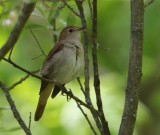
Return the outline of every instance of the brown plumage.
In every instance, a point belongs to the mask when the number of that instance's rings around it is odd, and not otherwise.
[[[42,76],[42,77],[58,82],[62,85],[64,86],[65,84],[79,76],[80,73],[84,66],[83,49],[82,45],[80,41],[80,33],[79,31],[83,29],[74,26],[70,26],[65,28],[64,28],[61,33],[58,41],[54,48],[50,51],[45,61],[44,62],[40,72]],[[52,92],[52,93],[51,97],[54,98],[60,91],[60,89],[55,84],[42,80],[41,85],[40,91],[40,95],[37,107],[35,114],[35,121],[38,121],[42,116],[49,97],[51,93]],[[53,89],[53,93],[52,90],[52,88]]]

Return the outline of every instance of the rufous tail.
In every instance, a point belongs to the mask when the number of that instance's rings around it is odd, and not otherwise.
[[[47,103],[47,101],[51,93],[53,86],[54,85],[48,84],[40,94],[40,95],[37,107],[35,114],[34,120],[37,121],[42,117],[45,107]]]

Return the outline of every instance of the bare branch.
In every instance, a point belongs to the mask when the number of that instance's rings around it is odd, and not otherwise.
[[[5,85],[1,82],[0,83],[0,87],[3,91],[6,97],[11,108],[13,114],[15,118],[18,122],[19,124],[22,128],[26,134],[27,135],[31,135],[31,131],[30,130],[26,125],[20,115],[18,111],[12,98],[10,95],[8,90]]]
[[[12,65],[16,68],[34,77],[38,79],[43,80],[49,81],[49,80],[41,77],[33,73],[32,72],[25,69],[13,62],[12,61],[5,58],[2,59],[4,60]]]
[[[91,2],[91,0],[88,0],[89,9],[90,9],[91,18],[93,18],[93,12]]]
[[[36,41],[40,50],[42,54],[42,55],[47,56],[44,52],[38,40],[35,35],[31,29],[29,29],[32,35]]]
[[[56,19],[58,18],[57,15],[58,13],[59,15],[59,13],[65,6],[65,4],[61,5],[62,4],[58,5],[54,12],[54,13],[50,21],[50,23],[53,27],[53,35],[54,43],[58,42],[57,41],[57,35],[55,34],[56,28]]]
[[[95,130],[92,124],[87,115],[83,110],[79,103],[77,101],[77,104],[78,108],[79,108],[86,119],[90,127],[94,134],[94,135],[98,135]]]
[[[84,95],[85,95],[85,91],[83,87],[79,77],[77,77],[77,80],[80,86],[80,88]]]
[[[85,98],[86,102],[88,105],[93,107],[93,106],[90,96],[89,77],[90,79],[89,74],[89,64],[88,49],[88,35],[87,31],[85,31],[83,32],[84,38],[84,53],[85,67],[84,72],[85,70]],[[82,26],[83,27],[87,28],[87,26],[84,13],[83,4],[82,6],[83,2],[84,1],[79,0],[75,0],[76,3],[80,13],[81,18]],[[98,116],[93,112],[91,111],[93,117],[100,132],[102,133],[103,129],[102,128],[101,123]]]
[[[63,0],[64,3],[68,8],[69,9],[78,17],[82,17],[69,5],[66,1],[67,0]]]
[[[144,7],[145,8],[149,6],[154,2],[155,2],[155,0],[151,0],[145,4]]]
[[[143,40],[144,20],[144,5],[143,0],[132,0],[130,1],[131,5],[131,36],[129,60],[129,67],[127,84],[125,92],[126,92],[125,101],[125,105],[123,114],[120,128],[119,133],[119,135],[132,135],[133,133],[134,128],[136,119],[138,104],[138,95],[140,87],[142,72],[142,66],[143,46]]]
[[[99,74],[98,67],[97,52],[97,40],[96,42],[97,38],[97,0],[93,0],[93,17],[92,24],[93,22],[92,27],[92,45],[93,43],[92,50],[93,65],[94,77],[94,85],[96,96],[96,100],[98,109],[101,114],[100,118],[103,128],[102,135],[110,135],[109,127],[108,126],[108,122],[106,121],[103,109],[102,101],[101,96],[100,87],[100,83]]]
[[[32,116],[30,111],[29,116],[29,124],[28,128],[30,129],[31,125],[31,121],[32,117],[30,116]]]
[[[8,59],[11,59],[11,57],[14,47],[12,47],[10,51]]]
[[[30,3],[28,4],[24,4],[24,6],[20,15],[19,16],[18,20],[15,26],[8,39],[1,49],[0,50],[0,62],[2,58],[6,55],[9,50],[13,48],[19,37],[23,28],[24,28],[24,26],[33,10],[35,6],[35,3]]]
[[[18,85],[20,84],[27,79],[30,75],[31,74],[27,74],[26,76],[22,78],[18,81],[16,82],[11,86],[7,88],[8,90],[8,91],[14,88]],[[32,71],[32,73],[36,73],[40,70],[35,70],[37,71]]]

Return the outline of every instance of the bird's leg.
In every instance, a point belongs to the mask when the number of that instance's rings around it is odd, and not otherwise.
[[[67,96],[67,101],[69,101],[72,97],[73,94],[70,88],[69,91],[65,91],[61,90],[61,95],[66,96]]]
[[[72,98],[73,94],[70,88],[68,92],[67,90],[67,101],[68,101]]]

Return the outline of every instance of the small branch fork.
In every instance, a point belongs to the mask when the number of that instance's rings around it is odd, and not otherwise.
[[[92,51],[93,60],[94,74],[94,83],[96,95],[97,104],[99,113],[102,114],[99,116],[97,115],[93,112],[91,112],[92,115],[101,134],[102,135],[110,135],[110,130],[109,132],[108,124],[105,118],[103,110],[101,98],[100,91],[100,82],[98,72],[98,66],[96,50],[97,46],[96,37],[97,39],[97,0],[93,0],[93,6],[92,8],[90,0],[88,2],[89,5],[92,18],[92,38],[92,44],[93,42]],[[85,62],[85,96],[86,102],[88,105],[93,107],[93,105],[90,96],[89,79],[89,68],[88,51],[88,35],[86,31],[84,31],[84,46],[85,56],[84,54]],[[81,18],[82,26],[87,28],[86,23],[83,6],[82,7],[83,1],[79,0],[75,0],[76,3],[80,13]]]

